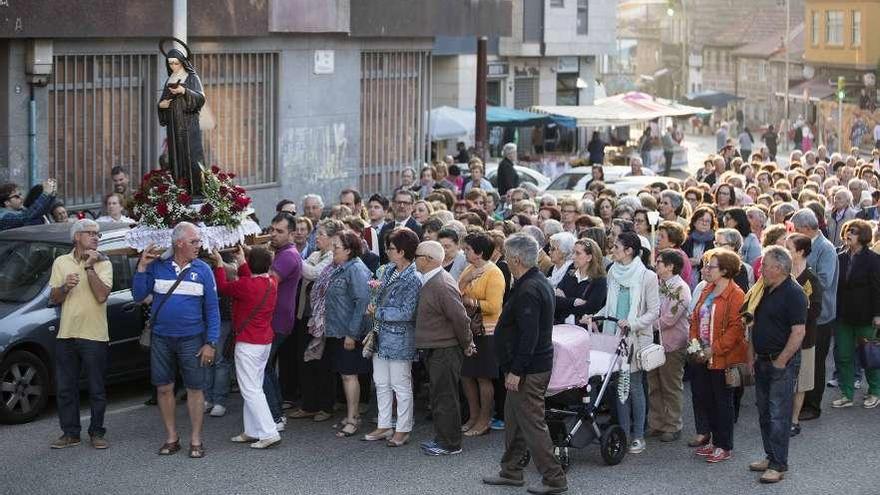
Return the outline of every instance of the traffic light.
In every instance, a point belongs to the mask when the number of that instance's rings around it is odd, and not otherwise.
[[[846,80],[844,76],[839,76],[837,82],[837,96],[839,101],[843,101],[846,95],[845,86],[846,88]]]

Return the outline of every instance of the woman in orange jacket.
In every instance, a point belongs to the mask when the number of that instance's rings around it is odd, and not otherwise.
[[[692,343],[695,339],[703,351],[693,354],[696,358],[692,365],[692,391],[694,412],[697,435],[689,445],[698,447],[695,453],[706,458],[707,462],[715,463],[730,459],[733,444],[734,406],[734,390],[726,385],[725,371],[732,366],[745,363],[747,358],[747,345],[740,310],[744,301],[744,293],[732,279],[740,271],[741,261],[737,254],[732,251],[723,249],[712,249],[704,255],[702,278],[707,282],[692,313],[689,336]]]

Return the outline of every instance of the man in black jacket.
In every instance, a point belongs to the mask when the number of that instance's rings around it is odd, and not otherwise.
[[[546,277],[536,268],[539,246],[533,238],[525,234],[519,233],[510,236],[504,244],[506,261],[516,282],[503,308],[494,333],[496,353],[507,391],[505,406],[505,451],[502,457],[499,474],[484,477],[483,482],[491,485],[524,486],[523,469],[519,463],[525,452],[529,451],[542,478],[542,483],[528,487],[528,492],[553,494],[567,492],[567,480],[559,461],[553,456],[553,446],[544,417],[544,397],[550,378],[553,362],[552,336],[555,301],[553,289]]]
[[[513,143],[508,143],[504,145],[502,152],[503,158],[499,165],[497,173],[497,189],[499,194],[503,199],[509,189],[515,188],[519,186],[519,177],[515,169],[514,164],[516,160],[517,152],[517,146]]]
[[[388,235],[397,227],[405,227],[415,232],[420,239],[422,235],[421,227],[412,216],[413,208],[415,197],[411,191],[403,190],[397,190],[394,195],[393,209],[394,219],[384,224],[379,233],[379,242],[380,260],[381,264],[386,264],[388,260],[385,249],[385,241]]]

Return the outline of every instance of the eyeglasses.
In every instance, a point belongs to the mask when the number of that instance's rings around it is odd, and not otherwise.
[[[719,265],[706,264],[705,266],[704,264],[704,268],[708,270],[718,269],[719,267]]]
[[[563,212],[562,213],[572,214],[577,213],[577,210],[571,209],[566,209],[561,211]]]
[[[189,243],[193,246],[197,246],[202,245],[202,240],[200,239],[194,239],[189,241]]]
[[[90,237],[94,237],[99,239],[103,236],[100,232],[94,231],[80,231],[79,233],[83,234],[87,234]]]
[[[407,205],[411,205],[414,203],[411,201],[395,201],[395,204],[401,206]]]

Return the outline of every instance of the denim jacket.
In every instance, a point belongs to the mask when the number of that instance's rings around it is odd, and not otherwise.
[[[411,361],[416,357],[415,338],[416,312],[421,286],[421,280],[416,272],[414,263],[404,269],[394,281],[389,282],[397,268],[394,264],[389,263],[385,268],[382,276],[380,292],[377,299],[376,319],[378,323],[377,342],[377,354],[379,358],[390,360],[402,360]]]
[[[362,325],[365,312],[370,300],[370,289],[368,283],[371,277],[369,270],[359,258],[354,258],[341,266],[332,276],[325,297],[325,336],[330,337],[341,338],[350,337],[357,341],[361,340],[364,334]]]

